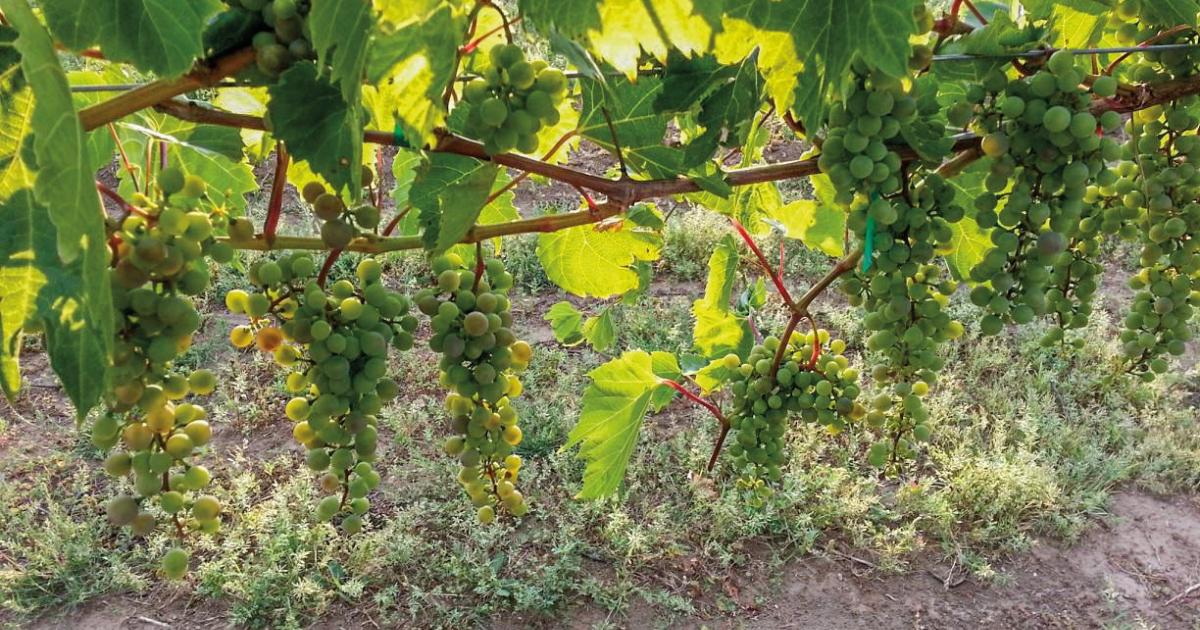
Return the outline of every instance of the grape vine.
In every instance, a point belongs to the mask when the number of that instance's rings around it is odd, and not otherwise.
[[[576,297],[638,301],[662,252],[666,218],[644,202],[669,196],[722,215],[735,229],[712,254],[689,353],[625,348],[594,369],[569,441],[585,462],[579,497],[597,498],[617,493],[646,415],[660,411],[678,394],[712,414],[719,430],[708,469],[757,505],[767,504],[789,467],[789,439],[800,423],[820,424],[830,436],[863,436],[861,457],[886,476],[906,476],[937,424],[924,402],[938,381],[947,344],[966,334],[998,335],[1041,318],[1047,352],[1071,352],[1091,323],[1113,241],[1136,241],[1141,251],[1113,371],[1148,380],[1172,370],[1168,357],[1185,351],[1198,298],[1200,44],[1197,0],[1062,4],[1024,1],[1020,12],[956,2],[941,16],[921,2],[875,3],[836,18],[851,37],[835,37],[817,3],[798,3],[788,28],[756,9],[722,7],[669,24],[642,4],[622,1],[597,16],[540,3],[461,0],[400,9],[372,1],[250,0],[187,4],[166,24],[145,2],[114,18],[110,4],[85,0],[69,12],[56,3],[0,0],[0,65],[0,213],[4,259],[36,270],[0,286],[0,383],[9,397],[18,395],[21,334],[45,334],[51,362],[82,417],[103,403],[89,430],[103,451],[118,494],[106,506],[109,520],[144,536],[171,522],[180,541],[160,559],[163,575],[182,579],[193,561],[184,541],[189,530],[216,532],[223,514],[200,460],[214,433],[200,399],[220,387],[214,371],[177,369],[202,321],[194,299],[210,290],[210,263],[246,270],[247,286],[224,294],[227,308],[248,318],[229,333],[232,346],[266,353],[284,369],[289,399],[278,401],[322,493],[313,518],[352,535],[367,526],[383,413],[407,391],[389,372],[390,353],[427,345],[437,355],[450,433],[441,447],[461,464],[458,480],[483,524],[525,515],[535,504],[516,487],[522,466],[521,374],[535,356],[513,326],[511,275],[493,238],[539,233],[536,255],[549,280]],[[783,262],[769,261],[760,240],[773,230],[838,260],[796,300]],[[426,249],[430,282],[410,298],[390,288],[382,253]],[[522,216],[510,194],[531,176],[560,183],[579,205]],[[865,337],[838,339],[814,304],[836,283],[859,315]],[[275,155],[265,221],[246,209],[256,162]],[[106,86],[119,63],[160,78],[132,86]],[[784,200],[794,190],[777,182],[812,177],[812,199]],[[600,173],[585,169],[583,142],[608,154]],[[59,51],[80,52],[93,66],[67,74]],[[809,153],[773,163],[768,158],[799,137]],[[958,298],[979,308],[978,322],[953,319]],[[779,308],[787,321],[773,336],[758,329]],[[762,278],[742,274],[740,237]],[[344,252],[363,253],[351,275],[336,264]],[[96,174],[118,155],[117,186]],[[315,234],[281,233],[289,223],[316,226]]]

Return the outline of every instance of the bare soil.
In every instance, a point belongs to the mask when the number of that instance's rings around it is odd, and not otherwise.
[[[1110,515],[1073,545],[1038,540],[1030,552],[1009,559],[997,567],[997,577],[986,581],[966,574],[961,567],[930,559],[902,575],[883,574],[853,552],[829,551],[791,561],[773,573],[764,566],[726,580],[723,594],[737,604],[737,611],[716,616],[666,619],[646,603],[634,602],[628,610],[614,614],[590,604],[580,605],[557,620],[513,618],[495,620],[497,628],[540,627],[587,628],[606,623],[624,627],[720,628],[925,629],[978,628],[1062,629],[1112,627],[1194,628],[1200,619],[1200,497],[1167,498],[1125,491],[1114,496]],[[97,629],[204,628],[228,627],[229,620],[215,602],[188,601],[183,593],[157,590],[158,600],[116,596],[101,598],[70,614],[45,618],[29,626],[36,629],[77,628]],[[375,624],[363,610],[347,612],[316,624],[323,628],[363,627]]]

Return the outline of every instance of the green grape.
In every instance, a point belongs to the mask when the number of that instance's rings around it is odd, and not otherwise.
[[[335,195],[327,193],[321,193],[313,203],[315,215],[323,221],[333,221],[338,220],[346,209],[345,205],[339,197]]]
[[[486,152],[492,155],[517,150],[523,153],[535,153],[539,147],[537,132],[543,124],[553,125],[559,122],[558,108],[565,94],[566,80],[560,71],[545,67],[544,62],[527,63],[520,48],[507,44],[499,44],[487,51],[492,65],[486,69],[483,77],[469,82],[463,88],[463,100],[470,105],[466,127],[467,134],[483,143]]]
[[[738,486],[748,491],[752,502],[758,503],[771,493],[769,484],[781,480],[781,467],[786,462],[785,440],[789,414],[798,414],[804,421],[821,424],[831,431],[841,430],[852,417],[860,417],[866,410],[855,401],[859,392],[856,371],[847,368],[849,362],[834,350],[844,350],[844,343],[830,339],[827,330],[814,333],[795,333],[788,339],[787,348],[780,352],[780,339],[769,337],[752,349],[746,362],[738,368],[738,378],[732,386],[734,397],[730,423],[733,430],[730,451],[740,475]]]
[[[348,223],[338,220],[332,220],[324,223],[321,228],[321,237],[323,242],[332,249],[343,249],[352,241],[355,236],[355,229]]]
[[[257,294],[264,298],[263,313],[250,325],[259,328],[258,337],[271,330],[280,335],[275,348],[259,347],[271,351],[277,363],[290,367],[286,388],[294,394],[283,407],[288,418],[295,422],[292,436],[307,449],[305,461],[314,472],[328,471],[319,481],[322,490],[331,495],[348,492],[353,498],[362,498],[379,483],[379,474],[368,464],[376,458],[378,440],[375,425],[384,400],[394,397],[399,388],[394,380],[386,378],[388,347],[405,345],[396,341],[402,334],[411,348],[411,331],[404,326],[412,303],[404,296],[383,285],[383,267],[375,259],[363,258],[349,277],[335,281],[325,289],[311,276],[315,266],[309,254],[293,253],[251,268],[252,278],[275,280],[262,285],[262,293],[248,294],[247,303]],[[332,509],[325,500],[318,507],[317,519],[329,521],[338,516],[341,500],[334,498]],[[285,271],[278,277],[274,277],[273,268]],[[343,524],[343,531],[356,530]]]
[[[180,548],[173,548],[165,553],[161,561],[161,568],[164,574],[168,579],[175,580],[183,579],[187,572],[189,563],[189,556],[187,552]]]
[[[1113,140],[1096,136],[1097,127],[1112,129],[1112,119],[1098,121],[1090,111],[1092,98],[1080,84],[1081,76],[1069,51],[1060,51],[1036,74],[1011,81],[999,70],[985,77],[972,102],[976,131],[984,136],[983,149],[990,171],[985,183],[988,190],[975,199],[976,222],[990,231],[993,248],[969,272],[970,280],[979,284],[971,294],[971,301],[985,310],[980,329],[985,334],[998,334],[1006,323],[1024,323],[1046,314],[1056,318],[1059,328],[1046,339],[1062,340],[1061,331],[1085,325],[1099,265],[1093,260],[1099,238],[1115,227],[1098,219],[1100,210],[1088,188],[1114,177],[1107,167],[1119,151]]]
[[[525,498],[513,489],[521,461],[511,453],[523,440],[514,399],[520,395],[522,387],[516,373],[524,369],[533,354],[529,345],[516,339],[507,326],[511,324],[510,303],[505,293],[511,285],[511,278],[498,258],[485,260],[479,278],[456,254],[444,254],[430,261],[437,278],[437,289],[424,289],[416,295],[421,311],[431,316],[434,333],[429,342],[432,349],[442,353],[440,382],[450,390],[446,400],[446,409],[451,415],[452,434],[442,446],[447,454],[458,458],[461,465],[459,480],[472,504],[489,517],[482,522],[491,522],[500,508],[517,517],[528,511]]]

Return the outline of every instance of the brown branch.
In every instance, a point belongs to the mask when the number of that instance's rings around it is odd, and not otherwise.
[[[862,249],[858,249],[839,261],[831,270],[808,290],[796,303],[797,308],[806,312],[809,305],[831,285],[840,276],[854,269],[863,254]]]
[[[79,115],[84,131],[89,131],[133,113],[151,107],[185,93],[210,86],[250,65],[255,60],[255,51],[251,48],[247,48],[217,59],[209,66],[200,67],[178,78],[155,81],[105,101],[81,110]]]
[[[287,176],[289,157],[285,144],[281,142],[277,145],[275,171],[272,184],[271,194],[263,229],[263,236],[268,242],[275,239],[277,226],[281,213],[284,194],[287,181]]]

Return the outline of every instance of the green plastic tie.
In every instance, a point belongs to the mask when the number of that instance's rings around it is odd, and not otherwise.
[[[395,146],[405,148],[411,148],[411,145],[409,144],[399,123],[397,123],[394,129],[394,142]]]
[[[865,230],[864,247],[862,261],[862,272],[867,272],[872,264],[875,232],[875,219],[870,215],[868,209],[868,215]],[[871,198],[872,202],[879,198],[878,193],[872,193]]]

